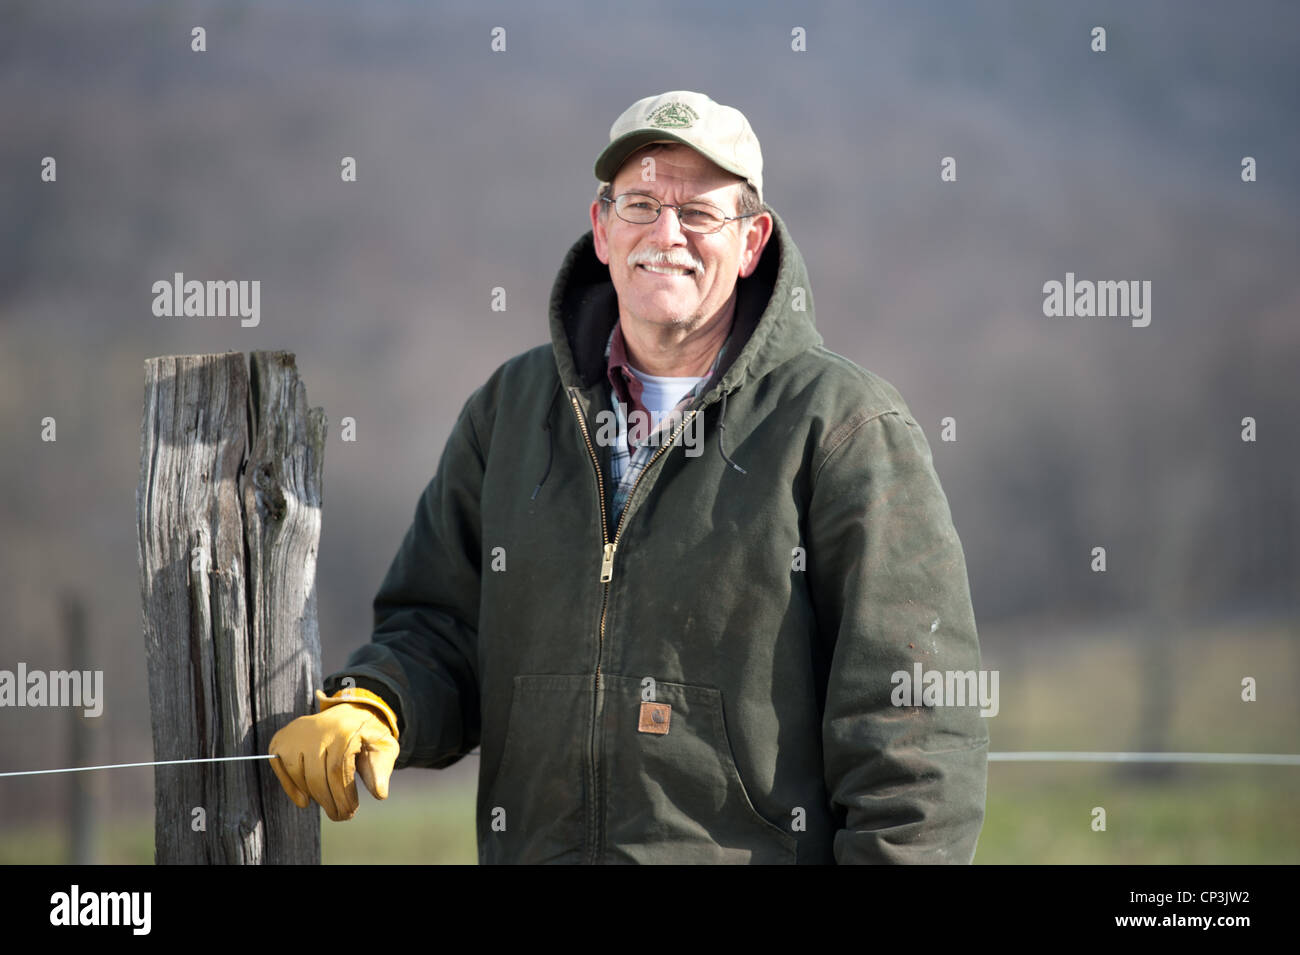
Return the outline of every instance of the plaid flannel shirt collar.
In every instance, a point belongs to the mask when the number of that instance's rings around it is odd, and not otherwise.
[[[621,372],[621,366],[615,366],[610,360],[616,333],[619,334],[619,324],[616,320],[605,345],[606,377],[610,384],[611,402],[618,417],[619,431],[619,447],[615,448],[615,452],[628,446],[626,434],[626,418],[627,406],[621,401],[619,392],[613,382]],[[734,329],[734,322],[717,353],[707,374],[678,402],[672,411],[680,412],[693,403],[706,388],[712,380],[727,351]]]
[[[615,415],[617,433],[611,450],[610,467],[612,482],[612,507],[610,513],[611,524],[616,524],[633,486],[651,458],[659,443],[653,437],[666,427],[671,427],[676,419],[699,397],[712,380],[725,354],[731,338],[730,330],[707,375],[679,401],[671,413],[663,417],[658,428],[652,430],[639,445],[633,445],[628,434],[626,405],[622,402],[613,381],[609,382],[611,404]],[[610,353],[615,334],[613,329],[606,345],[607,377],[612,377],[614,370],[610,365]]]

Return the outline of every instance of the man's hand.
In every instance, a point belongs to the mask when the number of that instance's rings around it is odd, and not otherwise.
[[[321,710],[317,715],[298,717],[275,734],[267,752],[280,758],[271,760],[271,766],[290,799],[300,808],[307,808],[313,798],[334,822],[352,818],[359,806],[354,773],[359,772],[368,790],[378,799],[387,799],[389,779],[400,748],[396,736],[396,718],[391,709],[376,695],[360,689],[345,690],[330,699],[319,688],[315,693]]]

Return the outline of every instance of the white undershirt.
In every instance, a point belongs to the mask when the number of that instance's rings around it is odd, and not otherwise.
[[[684,396],[704,380],[704,376],[698,377],[672,377],[656,376],[645,373],[629,365],[629,370],[642,384],[641,400],[646,409],[650,412],[652,429],[658,426],[664,414],[672,410]]]

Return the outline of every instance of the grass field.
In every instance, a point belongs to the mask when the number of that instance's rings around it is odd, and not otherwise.
[[[1169,699],[1157,738],[1163,751],[1300,752],[1300,701],[1292,690],[1300,673],[1300,650],[1294,630],[1276,629],[1237,633],[1218,632],[1184,637],[1160,669],[1144,666],[1137,644],[1127,639],[1058,641],[1049,649],[1020,651],[1008,662],[986,656],[985,667],[1000,669],[1001,710],[990,726],[994,750],[1133,750],[1151,738],[1153,679],[1166,679]],[[1300,863],[1300,767],[1171,766],[1148,776],[1118,765],[990,763],[986,818],[975,860],[977,864],[1161,864]],[[405,771],[394,776],[391,799],[380,804],[363,792],[361,810],[352,821],[335,825],[322,816],[325,863],[476,863],[474,815],[475,787],[472,757],[456,772]],[[0,832],[0,864],[60,862],[66,839],[61,827],[54,824]],[[101,862],[151,863],[152,821],[144,817],[107,826],[100,836]],[[1241,700],[1241,677],[1256,677],[1259,700],[1250,704]],[[1106,831],[1092,830],[1094,806],[1106,810]]]

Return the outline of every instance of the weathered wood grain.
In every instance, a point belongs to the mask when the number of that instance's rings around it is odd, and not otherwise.
[[[292,718],[312,712],[320,670],[314,594],[315,558],[320,531],[321,476],[325,423],[321,409],[310,409],[291,354],[254,352],[252,381],[243,354],[159,357],[146,361],[140,480],[137,503],[144,636],[147,655],[155,760],[264,754],[272,734]],[[155,766],[155,856],[158,863],[316,863],[320,855],[318,810],[298,811],[284,795],[267,762]],[[197,829],[195,809],[203,809],[205,829]]]
[[[323,455],[327,421],[321,408],[308,408],[305,388],[298,375],[293,355],[282,352],[253,352],[250,403],[254,434],[244,477],[243,496],[251,615],[249,621],[256,737],[263,753],[275,732],[297,716],[316,712],[314,691],[321,686],[320,645],[316,611],[315,568],[321,525]],[[258,764],[263,816],[270,834],[265,861],[278,864],[304,861],[300,856],[310,846],[314,861],[319,862],[319,814],[314,803],[310,812],[300,810],[286,797],[269,764]]]

